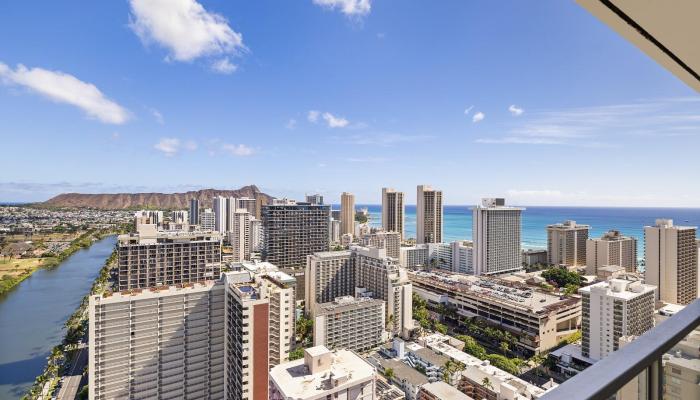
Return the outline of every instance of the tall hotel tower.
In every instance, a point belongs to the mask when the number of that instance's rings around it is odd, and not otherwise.
[[[417,188],[417,204],[416,208],[417,224],[417,237],[416,239],[418,244],[427,243],[438,243],[442,242],[443,217],[442,200],[442,191],[436,190],[426,185],[419,185]]]
[[[194,198],[192,198],[191,200],[190,198],[189,219],[189,224],[192,225],[198,225],[199,223],[199,213],[200,209],[199,200]]]
[[[385,231],[399,233],[399,239],[403,241],[404,235],[404,192],[399,192],[391,188],[382,188],[382,210],[381,214],[382,218],[382,226]]]
[[[504,198],[483,198],[482,204],[473,208],[474,267],[475,275],[483,275],[500,274],[521,269],[521,215],[523,208],[506,206]]]
[[[355,198],[353,194],[345,192],[343,192],[341,196],[341,236],[344,234],[354,234],[355,205]]]
[[[696,240],[696,227],[680,226],[675,226],[671,219],[658,219],[655,226],[644,226],[645,244],[645,283],[657,286],[657,300],[677,304],[686,305],[694,301],[698,296],[698,250]]]

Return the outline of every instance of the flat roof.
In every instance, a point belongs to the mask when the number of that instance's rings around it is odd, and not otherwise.
[[[395,379],[400,380],[404,380],[415,386],[419,386],[428,383],[429,381],[427,377],[412,367],[400,361],[393,359],[385,359],[378,356],[377,360],[383,369],[391,368],[393,370]]]
[[[316,315],[322,315],[331,313],[349,311],[373,306],[380,307],[384,305],[384,301],[382,300],[365,297],[358,298],[354,298],[350,296],[338,298],[333,302],[316,304]]]
[[[437,381],[422,386],[421,389],[434,395],[439,399],[444,400],[472,400],[474,399],[461,392],[456,388],[442,381]]]
[[[106,304],[127,301],[162,297],[165,296],[178,295],[201,292],[205,292],[210,290],[215,286],[219,285],[223,288],[222,281],[207,280],[197,282],[175,285],[169,285],[145,288],[124,290],[120,292],[106,292],[101,295],[91,295],[98,304]]]
[[[270,378],[285,398],[313,398],[327,392],[329,388],[326,384],[332,376],[346,376],[348,380],[336,388],[348,387],[372,379],[375,374],[375,368],[356,354],[347,350],[337,350],[332,352],[332,362],[331,367],[316,374],[310,374],[303,358],[278,365],[271,369],[269,374]],[[314,351],[314,347],[305,351]]]

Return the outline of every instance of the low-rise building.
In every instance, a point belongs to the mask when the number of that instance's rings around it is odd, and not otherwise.
[[[456,388],[442,381],[437,381],[422,386],[419,391],[417,400],[474,400]]]
[[[376,372],[373,366],[353,352],[346,350],[331,351],[322,345],[305,349],[303,359],[291,361],[272,368],[270,372],[269,400],[307,400],[326,399],[369,400],[375,399],[375,390]]]
[[[330,349],[346,349],[358,352],[367,351],[377,346],[388,338],[385,319],[385,301],[364,297],[355,298],[351,296],[337,297],[334,302],[318,304],[314,317],[314,346],[323,345]]]

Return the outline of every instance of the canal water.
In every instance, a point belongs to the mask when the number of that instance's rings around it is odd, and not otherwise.
[[[64,324],[80,303],[81,299],[88,293],[104,262],[114,249],[117,237],[111,236],[94,243],[90,248],[79,250],[54,269],[37,271],[4,296],[0,296],[0,400],[18,399],[32,384],[36,376],[42,372],[51,349],[62,341],[65,333]]]

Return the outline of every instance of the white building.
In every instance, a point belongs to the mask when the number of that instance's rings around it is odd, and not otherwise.
[[[313,326],[314,332],[313,337],[315,346],[323,345],[330,349],[345,349],[360,352],[368,351],[387,340],[385,313],[386,302],[368,297],[359,297],[345,296],[336,298],[333,302],[317,304]]]
[[[223,234],[227,231],[228,211],[227,202],[228,204],[227,197],[218,196],[213,198],[213,210],[215,219],[214,222],[214,230],[215,230]]]
[[[199,218],[200,229],[206,231],[214,231],[216,228],[216,216],[212,209],[206,208],[208,209],[204,209]]]
[[[184,210],[177,210],[172,212],[171,217],[171,222],[177,224],[184,224],[189,223],[188,212]]]
[[[416,240],[417,244],[428,243],[438,243],[442,242],[443,225],[443,206],[442,191],[433,189],[432,187],[425,185],[417,185],[417,192],[416,219],[416,231],[417,235]]]
[[[339,350],[332,352],[322,345],[304,350],[304,358],[276,366],[270,371],[269,400],[308,400],[331,399],[354,400],[375,400],[375,389],[376,373],[375,368],[353,352],[346,350]]]
[[[473,242],[464,240],[462,241],[457,241],[450,243],[452,251],[452,271],[457,273],[466,274],[474,274],[474,264],[473,266],[474,251]]]
[[[643,284],[639,281],[631,281],[619,279],[613,279],[582,288],[578,291],[582,296],[582,355],[598,361],[619,348],[620,337],[632,335],[639,336],[654,326],[655,286]]]
[[[400,264],[405,268],[412,268],[422,266],[427,266],[430,260],[430,255],[428,246],[424,244],[408,247],[400,247],[400,257],[399,255]]]
[[[340,243],[341,241],[340,221],[339,220],[331,219],[330,221],[329,228],[330,226],[329,233],[329,239],[330,243]]]
[[[261,252],[263,248],[264,244],[264,230],[262,225],[262,221],[258,219],[252,218],[250,221],[250,240],[251,252]]]
[[[398,232],[391,232],[379,231],[381,232],[370,233],[360,236],[359,244],[365,247],[374,247],[384,249],[386,249],[387,256],[398,259],[400,258],[400,246],[401,238]]]
[[[671,219],[658,219],[655,226],[644,226],[645,242],[645,283],[657,286],[657,299],[667,303],[686,305],[695,300],[698,296],[698,251],[696,239],[696,227],[680,226],[674,226]]]
[[[475,275],[490,275],[516,271],[521,269],[521,214],[524,208],[506,206],[503,198],[484,198],[481,204],[473,208],[473,221],[474,271]]]
[[[233,215],[232,224],[228,233],[228,239],[233,251],[233,261],[239,262],[250,259],[252,249],[251,218],[251,214],[245,209],[237,209]]]
[[[382,210],[381,214],[382,220],[382,226],[385,231],[398,233],[401,241],[404,237],[404,216],[405,212],[404,201],[404,193],[395,190],[391,188],[382,188]]]

